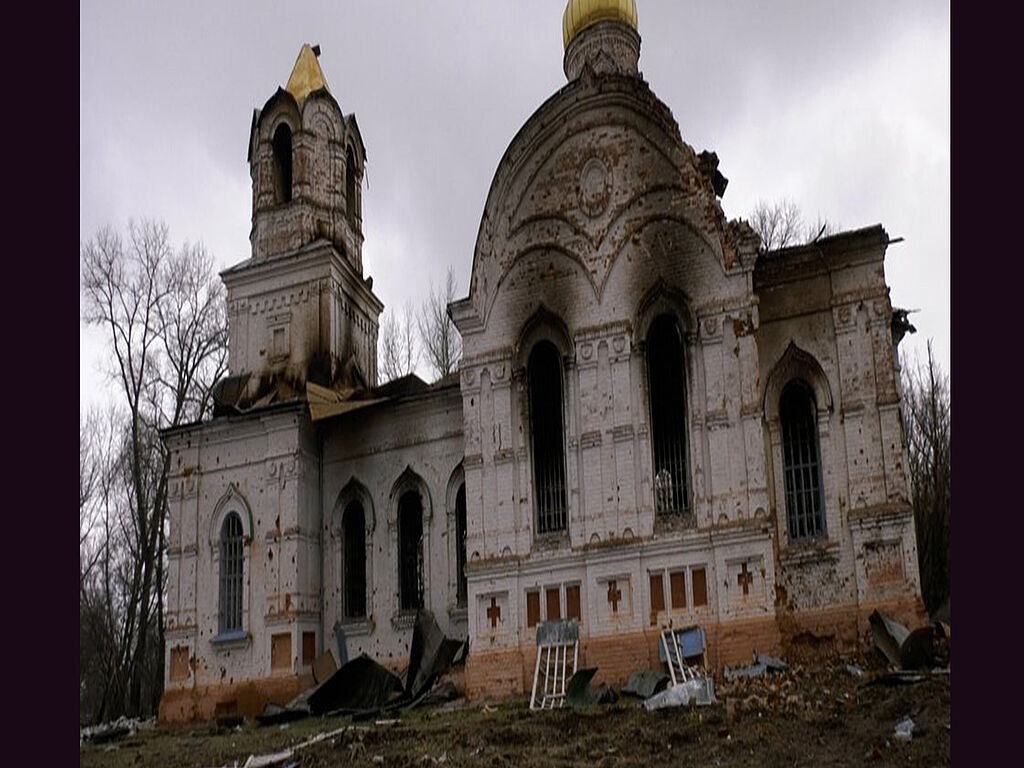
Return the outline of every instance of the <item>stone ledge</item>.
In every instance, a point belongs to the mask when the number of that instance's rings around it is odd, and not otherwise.
[[[848,514],[849,523],[861,525],[882,522],[893,522],[912,517],[913,513],[912,507],[904,502],[891,502],[863,507],[851,510]]]
[[[798,566],[827,560],[838,562],[840,555],[840,546],[838,540],[823,538],[795,544],[790,544],[779,553],[779,561],[782,566]]]
[[[225,651],[248,647],[252,641],[252,637],[250,633],[244,630],[239,630],[220,634],[210,639],[211,646],[217,651]]]

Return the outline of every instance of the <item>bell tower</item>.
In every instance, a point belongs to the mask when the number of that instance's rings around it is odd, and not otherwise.
[[[372,280],[363,276],[362,249],[362,182],[366,153],[354,114],[345,115],[331,91],[319,63],[320,47],[304,44],[285,87],[279,88],[261,108],[253,112],[247,156],[252,182],[251,258],[221,273],[229,296],[229,375],[246,379],[239,404],[304,397],[306,382],[332,387],[356,388],[376,385],[378,317],[384,306],[372,291]]]
[[[262,260],[293,251],[317,239],[324,239],[333,243],[358,272],[362,273],[362,212],[361,185],[366,154],[354,115],[345,116],[330,90],[318,60],[319,46],[304,44],[285,88],[279,88],[262,109],[254,113],[248,156],[253,187],[253,207],[251,241],[253,259]]]

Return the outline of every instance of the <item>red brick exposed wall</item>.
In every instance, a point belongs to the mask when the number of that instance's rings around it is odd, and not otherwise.
[[[707,666],[717,674],[725,667],[751,663],[754,651],[783,655],[787,660],[804,662],[871,646],[868,617],[875,608],[913,629],[928,620],[920,597],[905,597],[874,605],[836,607],[819,611],[726,622],[705,626],[708,644]],[[211,719],[220,714],[235,713],[251,717],[261,713],[269,701],[284,705],[312,683],[311,676],[280,677],[245,683],[165,692],[160,705],[160,720],[168,723]],[[530,696],[536,660],[536,646],[531,643],[509,650],[470,653],[464,672],[455,670],[455,684],[472,700],[500,700]],[[624,685],[634,670],[646,668],[659,669],[659,632],[654,628],[645,631],[581,640],[578,667],[599,667],[593,684],[607,683],[616,687]]]
[[[160,722],[177,723],[199,720],[210,720],[222,714],[235,714],[251,717],[261,714],[269,701],[283,706],[293,699],[298,693],[314,683],[311,675],[280,677],[240,683],[184,689],[173,689],[165,691],[161,699],[159,710]]]
[[[725,622],[705,627],[708,643],[707,666],[717,674],[723,669],[752,663],[754,651],[782,656],[791,661],[805,662],[870,647],[868,616],[875,608],[913,629],[927,620],[920,598],[908,598],[876,605],[838,607],[820,611]],[[466,667],[466,693],[468,698],[494,700],[528,696],[532,689],[536,658],[536,645],[528,644],[512,650],[471,653]],[[653,628],[647,631],[581,640],[579,667],[598,667],[594,685],[604,682],[617,687],[623,685],[634,670],[646,668],[658,669],[662,667],[658,654],[659,632]]]
[[[520,697],[532,689],[533,666],[535,659],[535,651],[533,646],[525,646],[513,650],[484,652],[475,654],[471,651],[467,659],[465,681],[467,698],[474,700],[482,699],[499,700]],[[529,688],[525,682],[526,676],[523,669],[529,653]]]
[[[536,645],[528,644],[512,650],[472,653],[467,661],[466,680],[467,698],[496,700],[528,696],[532,690],[536,659]],[[593,638],[582,638],[580,646],[579,668],[598,667],[593,684],[607,683],[617,688],[626,683],[630,675],[638,669],[662,667],[658,657],[659,632],[653,628],[647,631]],[[754,649],[764,652],[778,653],[780,649],[779,629],[775,619],[771,618],[730,622],[719,627],[706,628],[708,637],[708,666],[719,671],[722,665],[749,664]]]
[[[771,654],[778,654],[782,649],[782,641],[778,621],[773,617],[739,620],[712,625],[706,628],[708,644],[708,665],[714,671],[719,672],[725,667],[745,665],[752,662],[754,651]]]

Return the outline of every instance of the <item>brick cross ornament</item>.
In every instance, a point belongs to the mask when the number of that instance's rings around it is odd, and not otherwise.
[[[618,604],[621,599],[621,592],[617,587],[617,581],[609,581],[607,597],[609,603],[611,604],[613,613],[617,613],[617,608]]]
[[[742,586],[744,595],[749,594],[749,589],[753,579],[753,574],[747,570],[747,564],[743,562],[741,573],[737,574],[737,584]]]
[[[501,608],[496,602],[496,598],[492,597],[490,606],[486,612],[487,617],[490,621],[492,628],[495,628],[501,617]]]

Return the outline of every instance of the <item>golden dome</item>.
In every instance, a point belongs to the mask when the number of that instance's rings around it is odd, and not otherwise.
[[[611,20],[622,21],[637,30],[637,19],[636,0],[569,0],[563,16],[563,42],[566,49],[574,38],[584,29],[600,21]]]
[[[314,91],[321,89],[329,89],[323,73],[318,61],[320,50],[319,45],[315,46],[306,43],[302,47],[294,65],[293,70],[286,86],[286,90],[294,97],[301,108],[307,96]]]

